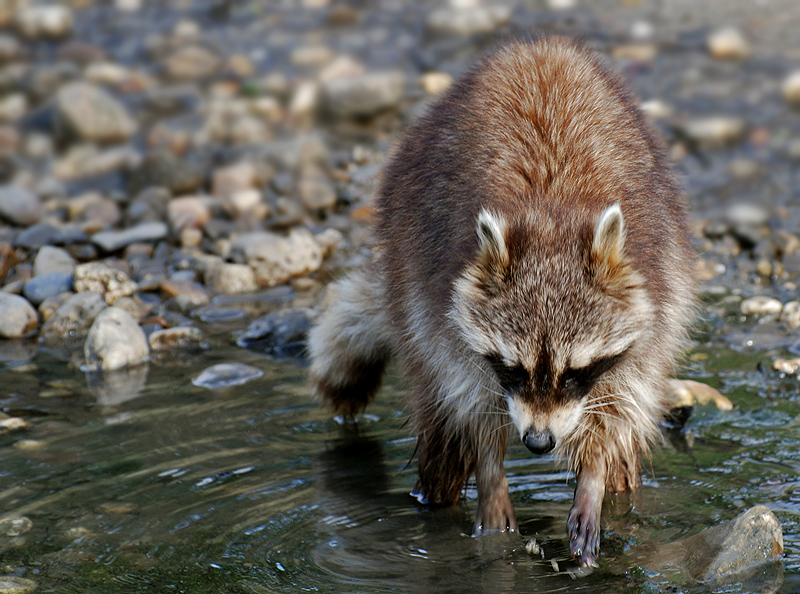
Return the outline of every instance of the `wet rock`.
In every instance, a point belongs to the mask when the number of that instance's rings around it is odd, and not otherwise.
[[[733,403],[718,390],[706,384],[692,380],[685,380],[671,379],[669,382],[670,400],[673,408],[692,407],[696,404],[703,405],[713,403],[718,410],[729,411],[733,409]]]
[[[787,359],[779,358],[773,362],[773,369],[780,372],[785,374],[792,375],[796,373],[800,367],[800,358]]]
[[[396,107],[404,95],[406,84],[406,77],[402,72],[392,71],[372,72],[359,76],[336,78],[326,81],[323,85],[323,94],[326,106],[329,112],[338,117],[362,117],[374,115],[378,112],[391,107]]]
[[[183,326],[166,329],[153,331],[148,338],[151,351],[158,351],[174,349],[201,349],[206,346],[203,341],[203,333],[196,327]]]
[[[727,27],[713,32],[709,36],[707,42],[708,50],[713,57],[720,59],[737,59],[741,60],[749,58],[752,53],[752,47],[740,30],[731,27]]]
[[[74,273],[74,284],[76,292],[91,291],[101,294],[108,305],[113,305],[118,298],[129,296],[138,291],[138,286],[125,272],[101,262],[91,262],[76,266]]]
[[[64,249],[50,246],[43,246],[38,252],[34,260],[33,276],[40,276],[56,272],[66,273],[71,275],[74,269],[76,263],[73,257]]]
[[[22,34],[29,38],[39,38],[60,39],[70,34],[73,26],[73,14],[67,6],[51,5],[27,6],[17,13],[15,21],[17,27]]]
[[[36,330],[39,324],[38,314],[29,301],[19,296],[0,291],[0,337],[7,338],[18,338]]]
[[[784,304],[780,317],[780,320],[786,324],[790,330],[794,330],[800,327],[800,301],[790,301]]]
[[[56,96],[56,108],[59,116],[68,128],[83,140],[102,143],[123,141],[128,139],[136,132],[137,126],[125,107],[105,90],[92,84],[84,82],[72,82],[60,88]]]
[[[710,147],[718,147],[737,143],[744,137],[747,127],[745,121],[741,118],[729,116],[713,116],[691,119],[680,125],[684,133],[690,138],[703,146]]]
[[[56,340],[86,334],[96,318],[108,306],[101,294],[91,291],[87,291],[70,296],[43,325],[40,334],[42,340]]]
[[[741,312],[745,315],[777,315],[782,312],[783,306],[781,302],[777,299],[764,296],[755,296],[742,301],[740,305]]]
[[[44,299],[39,305],[38,308],[39,313],[43,321],[45,322],[75,293],[69,292],[65,292],[58,295]]]
[[[86,363],[89,369],[115,370],[140,364],[147,360],[149,353],[147,338],[135,319],[125,310],[115,307],[109,307],[99,314],[90,328],[84,348]]]
[[[800,105],[800,71],[796,71],[789,74],[783,81],[781,89],[784,100],[791,105],[796,106]]]
[[[263,376],[263,371],[251,366],[239,363],[222,363],[210,367],[205,370],[198,376],[192,380],[193,385],[210,389],[220,389],[244,384],[248,382],[259,378]]]
[[[255,272],[257,281],[260,286],[271,286],[282,282],[292,277],[316,271],[322,264],[322,249],[308,230],[299,228],[292,230],[287,237],[268,232],[253,232],[238,237],[233,243],[232,252],[252,267]]]
[[[142,223],[134,227],[120,231],[105,231],[94,234],[91,238],[92,243],[93,243],[106,252],[113,252],[135,243],[158,241],[167,237],[168,231],[167,225],[161,222],[153,222]]]
[[[436,9],[430,13],[427,19],[427,25],[430,30],[435,33],[447,35],[467,36],[490,33],[508,22],[511,16],[511,8],[507,6],[491,6],[471,5],[473,6],[456,7],[452,6]]]
[[[254,270],[249,265],[225,263],[211,268],[205,273],[205,282],[209,289],[215,293],[230,294],[237,294],[253,292],[257,290],[258,286]]]
[[[163,151],[157,151],[147,155],[136,169],[130,175],[128,179],[129,190],[133,193],[138,193],[151,188],[165,188],[176,195],[190,194],[200,189],[204,180],[204,172],[201,165],[192,160],[179,158],[173,154]]]
[[[167,295],[174,298],[179,308],[183,311],[189,311],[197,307],[207,304],[210,300],[207,290],[200,284],[194,281],[184,280],[166,279],[161,282],[161,290]]]
[[[147,363],[136,365],[115,370],[106,370],[86,371],[87,387],[97,400],[97,403],[103,406],[116,406],[134,399],[141,395],[146,386],[149,367]]]
[[[58,272],[53,272],[44,275],[36,276],[25,283],[23,290],[23,295],[35,306],[40,305],[45,299],[55,297],[65,292],[72,291],[73,285],[72,275],[70,273]]]
[[[253,321],[247,329],[238,336],[237,345],[278,358],[288,357],[293,358],[304,357],[308,332],[314,317],[313,310],[304,308],[283,310],[263,317]]]
[[[0,188],[0,216],[12,223],[19,226],[27,227],[39,222],[43,215],[43,207],[39,196],[28,190],[22,187],[11,185],[2,185]]]
[[[0,536],[9,537],[17,537],[30,531],[33,526],[33,522],[28,518],[24,516],[17,517],[5,518],[0,521]]]
[[[213,52],[201,46],[188,46],[179,49],[169,56],[164,63],[165,71],[170,78],[181,81],[195,81],[209,77],[217,71],[221,64],[220,58]]]
[[[781,524],[767,506],[757,505],[742,513],[733,520],[707,529],[683,541],[662,547],[658,554],[659,559],[652,565],[664,567],[677,567],[683,570],[693,579],[706,582],[717,582],[731,580],[739,581],[741,573],[754,567],[777,560],[783,555],[784,547]]]
[[[37,582],[29,579],[13,576],[0,576],[0,594],[32,594],[37,588]]]

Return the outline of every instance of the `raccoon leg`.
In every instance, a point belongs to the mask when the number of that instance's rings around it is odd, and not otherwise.
[[[582,469],[578,474],[573,504],[569,516],[567,524],[567,530],[570,541],[570,555],[577,559],[581,566],[587,566],[594,565],[599,552],[600,519],[606,481],[605,462],[590,468]]]
[[[494,531],[519,531],[514,508],[509,497],[508,484],[503,464],[503,460],[505,452],[505,434],[495,439],[495,443],[482,445],[481,449],[482,455],[479,460],[476,469],[476,479],[478,494],[478,508],[473,529],[473,536]]]
[[[323,311],[310,333],[308,347],[311,364],[309,375],[315,395],[338,413],[350,417],[364,408],[374,396],[380,386],[384,369],[392,354],[391,326],[387,316],[380,276],[371,268],[364,272],[356,272],[330,286],[322,305]]]

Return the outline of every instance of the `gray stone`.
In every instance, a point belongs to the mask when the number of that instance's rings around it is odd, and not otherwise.
[[[240,236],[233,243],[232,252],[245,261],[254,269],[259,286],[271,286],[282,282],[292,277],[316,271],[322,264],[322,249],[308,230],[296,227],[287,237],[268,232],[254,232]]]
[[[89,291],[73,295],[61,306],[53,314],[43,325],[40,334],[40,338],[46,341],[63,339],[85,334],[89,329],[96,318],[107,306],[103,296],[96,292]]]
[[[220,363],[212,366],[203,371],[201,374],[192,380],[193,385],[210,389],[222,389],[244,384],[248,382],[263,376],[263,371],[254,367],[239,363]]]
[[[108,305],[113,305],[117,299],[131,295],[138,290],[138,286],[125,272],[101,262],[91,262],[76,266],[74,273],[74,284],[76,292],[93,291],[102,295]]]
[[[237,345],[278,358],[295,358],[304,356],[308,333],[314,317],[313,310],[305,308],[284,310],[263,317],[253,321],[246,330],[237,337]]]
[[[72,82],[60,88],[56,96],[56,108],[59,116],[69,128],[82,139],[93,142],[115,142],[127,140],[136,132],[137,126],[125,107],[121,103],[100,87],[84,82]]]
[[[73,284],[72,275],[68,273],[60,272],[53,272],[44,275],[36,276],[25,283],[23,290],[23,295],[35,306],[40,305],[45,299],[54,297],[66,292],[72,291]]]
[[[453,6],[436,9],[429,14],[427,21],[427,25],[431,31],[441,34],[463,36],[490,33],[502,25],[508,22],[511,16],[511,8],[507,6],[486,6],[476,5],[472,6],[457,7]]]
[[[305,167],[298,184],[298,193],[300,200],[305,207],[311,211],[331,209],[336,205],[337,199],[337,192],[331,180],[318,167]]]
[[[135,319],[125,310],[115,307],[109,307],[99,314],[90,328],[84,348],[84,352],[88,369],[101,369],[105,371],[119,369],[140,364],[147,360],[149,356],[149,350],[147,338]]]
[[[358,117],[369,116],[388,108],[397,106],[405,93],[406,83],[406,77],[402,72],[392,71],[366,73],[361,76],[355,76],[340,78],[334,78],[325,82],[323,86],[323,92],[327,109],[333,114],[340,117]]]
[[[113,252],[123,248],[133,243],[159,241],[167,237],[168,232],[168,228],[166,224],[162,222],[153,221],[142,223],[129,229],[118,231],[104,231],[94,234],[91,238],[91,242],[106,252]]]
[[[679,126],[686,135],[704,147],[716,147],[734,144],[742,139],[747,129],[745,121],[741,118],[729,116],[710,116],[688,120]]]
[[[54,226],[46,223],[37,223],[24,230],[18,235],[14,241],[15,246],[32,250],[37,249],[49,244],[59,242],[63,239],[63,234],[61,230]]]
[[[29,301],[17,295],[14,295],[0,291],[0,337],[7,338],[19,338],[33,331],[38,327],[39,321],[38,314]]]
[[[34,276],[40,276],[56,272],[72,274],[76,263],[74,259],[66,250],[59,248],[45,245],[39,250],[34,260]]]
[[[243,264],[237,264],[226,263],[209,268],[205,275],[205,283],[214,293],[231,294],[237,294],[253,292],[258,288],[255,273],[249,265]]]
[[[781,313],[780,320],[785,323],[790,330],[794,330],[800,327],[800,301],[790,301],[785,304],[784,305]]]
[[[87,371],[86,376],[88,388],[97,400],[97,403],[103,406],[117,406],[123,403],[134,399],[141,395],[146,386],[149,366],[146,362],[135,366],[112,370],[104,370]]]
[[[177,50],[165,60],[164,65],[167,75],[176,80],[187,81],[203,79],[215,73],[221,64],[221,60],[215,53],[201,46],[187,46]]]
[[[200,349],[206,346],[203,340],[203,333],[197,327],[183,326],[154,331],[148,337],[150,349],[154,351],[158,351],[174,349]]]
[[[146,155],[137,168],[132,171],[127,180],[129,190],[133,195],[151,188],[166,188],[175,195],[189,194],[196,191],[202,186],[205,174],[202,165],[190,159],[180,159],[171,153],[163,151],[157,151]]]
[[[10,185],[2,185],[0,188],[0,215],[15,225],[27,227],[39,222],[43,215],[43,207],[40,198],[32,192],[22,187]]]

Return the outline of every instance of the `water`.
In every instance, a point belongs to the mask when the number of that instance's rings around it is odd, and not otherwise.
[[[737,406],[730,414],[701,406],[684,432],[671,435],[666,447],[653,455],[641,493],[608,499],[604,513],[601,568],[586,576],[569,560],[564,527],[575,483],[549,458],[531,457],[520,445],[510,448],[507,470],[522,535],[468,536],[476,503],[473,487],[458,508],[436,512],[423,510],[407,495],[414,483],[413,439],[403,407],[404,387],[395,372],[357,428],[339,425],[311,399],[302,367],[293,362],[274,362],[212,337],[213,348],[202,355],[156,364],[112,389],[47,353],[1,368],[2,411],[25,420],[31,427],[0,436],[0,573],[35,579],[39,592],[478,592],[709,592],[676,572],[657,573],[635,567],[643,552],[698,532],[760,502],[769,506],[782,522],[786,544],[785,561],[758,578],[756,591],[796,592],[800,587],[800,444],[798,380],[755,370],[758,361],[770,362],[763,353],[744,353],[715,347],[695,355],[688,374],[721,387]],[[197,387],[191,383],[208,365],[234,360],[263,369],[263,377],[219,392]],[[752,583],[725,586],[724,592],[754,592]],[[526,553],[525,543],[534,536],[544,553]]]

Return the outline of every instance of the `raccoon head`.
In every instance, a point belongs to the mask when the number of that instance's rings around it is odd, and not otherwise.
[[[531,216],[514,218],[484,210],[478,215],[476,255],[455,284],[451,316],[469,347],[485,361],[480,363],[497,383],[485,387],[496,393],[499,385],[507,402],[509,413],[525,445],[535,453],[549,452],[577,428],[590,395],[610,385],[610,378],[632,351],[649,324],[654,311],[641,277],[626,253],[626,225],[620,206],[614,203],[597,215],[575,208],[565,212],[556,208]]]

